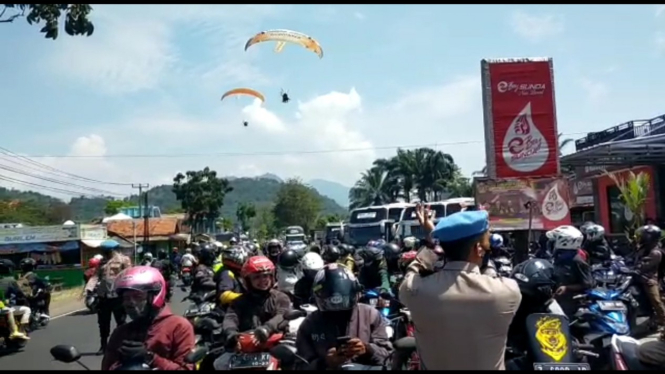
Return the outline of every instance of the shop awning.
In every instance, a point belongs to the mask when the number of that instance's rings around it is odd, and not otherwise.
[[[100,246],[106,239],[102,240],[81,240],[82,243],[91,248],[99,248]]]
[[[620,141],[604,143],[589,149],[584,150],[565,156],[561,160],[562,166],[587,166],[592,164],[597,166],[626,165],[644,165],[665,163],[665,134]]]

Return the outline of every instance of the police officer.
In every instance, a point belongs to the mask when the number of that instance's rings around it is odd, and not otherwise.
[[[444,252],[446,263],[438,273],[432,274],[435,265],[439,258],[436,252],[428,248],[421,249],[409,268],[399,291],[400,297],[411,312],[414,323],[419,328],[414,332],[423,370],[505,370],[505,346],[509,326],[521,301],[521,294],[515,280],[481,274],[483,259],[490,251],[489,217],[485,210],[455,213],[440,220],[436,227],[427,218],[423,218],[423,227],[434,239],[438,239]],[[418,207],[418,216],[427,217],[422,207]]]

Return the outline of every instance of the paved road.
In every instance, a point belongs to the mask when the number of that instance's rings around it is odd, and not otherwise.
[[[88,314],[84,311],[60,317],[54,318],[45,329],[33,332],[30,340],[24,351],[0,357],[0,366],[4,371],[15,370],[86,370],[76,364],[65,364],[53,360],[49,352],[52,347],[59,344],[69,344],[74,346],[83,354],[82,362],[94,370],[99,370],[101,363],[101,356],[93,355],[99,348],[99,335],[96,316]],[[179,302],[187,294],[176,288],[170,306],[175,314],[183,315],[188,304]]]

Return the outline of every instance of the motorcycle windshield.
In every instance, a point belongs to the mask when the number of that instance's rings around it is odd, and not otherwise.
[[[526,320],[530,348],[534,363],[562,363],[573,362],[572,341],[569,329],[569,323],[567,318],[563,316],[555,314],[536,313],[528,316]]]

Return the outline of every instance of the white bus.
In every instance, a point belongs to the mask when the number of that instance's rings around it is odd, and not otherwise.
[[[392,229],[393,224],[398,222],[404,211],[408,207],[414,205],[407,203],[392,203],[387,205],[372,206],[355,209],[351,211],[348,225],[345,226],[345,237],[348,242],[356,246],[364,246],[371,240],[377,240],[382,238],[388,241],[392,239],[393,234]]]
[[[453,198],[437,202],[423,203],[430,207],[430,218],[433,219],[435,225],[442,218],[454,213],[460,212],[463,209],[475,206],[475,198],[462,197],[460,198]],[[407,237],[413,236],[419,239],[425,239],[425,234],[417,219],[415,211],[415,205],[405,209],[397,226],[396,235],[401,240]]]

